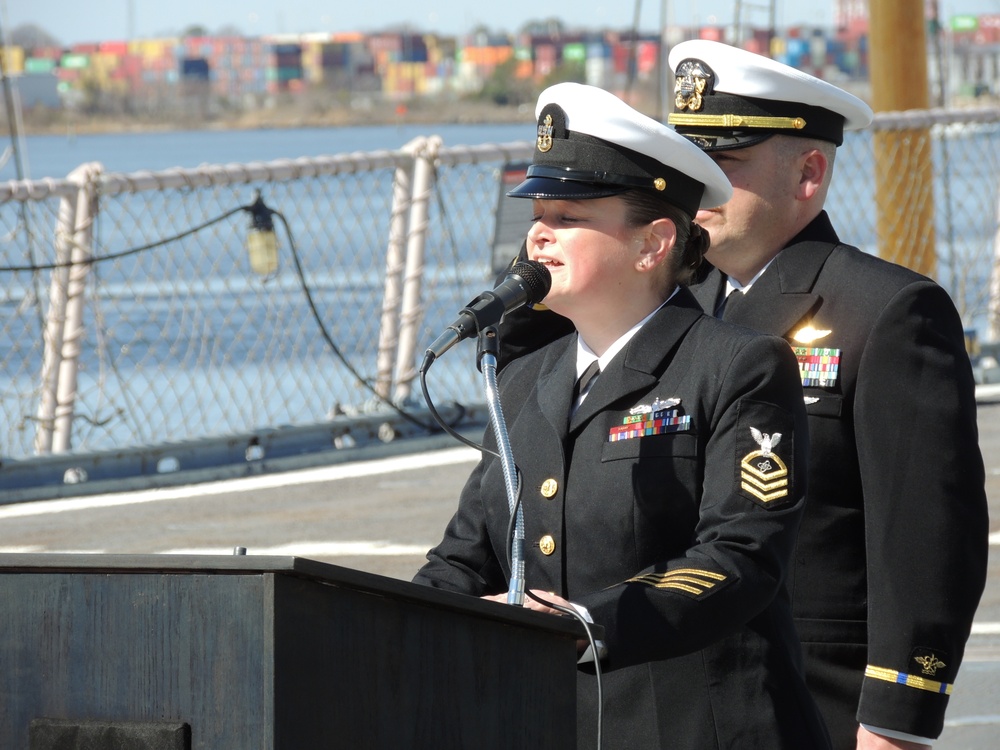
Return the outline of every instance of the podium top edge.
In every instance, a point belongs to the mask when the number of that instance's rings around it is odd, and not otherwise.
[[[337,570],[336,566],[292,556],[151,554],[142,555],[80,553],[0,553],[0,571],[6,572],[79,571],[116,571],[124,573],[135,572],[178,571],[224,573],[228,572],[243,574],[257,572],[319,572],[326,568]]]
[[[309,579],[321,584],[347,588],[376,595],[403,599],[433,607],[455,611],[578,637],[582,637],[585,632],[581,624],[569,617],[558,617],[522,608],[485,600],[306,558],[290,556],[240,555],[202,555],[160,554],[138,555],[80,553],[0,553],[0,576],[26,574],[96,573],[124,575],[156,574],[175,575],[286,575]]]

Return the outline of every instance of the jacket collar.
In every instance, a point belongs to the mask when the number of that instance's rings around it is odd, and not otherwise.
[[[688,330],[703,314],[687,288],[681,288],[636,334],[619,354],[615,356],[595,382],[583,403],[570,421],[569,431],[576,430],[596,414],[613,403],[633,393],[646,391],[658,380],[670,358]],[[572,373],[567,390],[571,389],[572,379],[575,374],[574,348],[570,347],[569,363],[560,358],[558,365],[560,370],[568,366]],[[565,420],[566,408],[560,417],[554,414],[550,417],[555,425],[557,419]],[[560,374],[558,383],[564,380]]]
[[[839,240],[825,210],[790,241],[756,282],[746,298],[732,308],[725,320],[766,332],[784,336],[822,300],[813,290],[820,271]],[[710,264],[704,263],[692,291],[702,308],[711,315],[725,286],[725,276]]]

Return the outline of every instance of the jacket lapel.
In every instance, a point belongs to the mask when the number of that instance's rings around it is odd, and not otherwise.
[[[815,311],[822,302],[822,298],[813,290],[820,272],[839,240],[824,211],[779,253],[769,267],[745,296],[727,307],[725,320],[760,331],[787,337],[807,315]],[[706,262],[699,271],[698,280],[690,287],[701,308],[711,316],[721,298],[726,276]]]
[[[536,392],[538,399],[539,410],[561,438],[567,435],[567,419],[571,406],[573,386],[576,379],[576,336],[565,336],[562,343],[550,346],[540,370]]]
[[[657,381],[668,360],[688,330],[702,314],[698,304],[687,289],[682,288],[641,329],[598,377],[580,408],[570,421],[569,430],[573,433],[596,414],[614,402],[632,393],[648,391]]]
[[[722,296],[725,283],[725,276],[716,268],[706,261],[699,267],[698,277],[687,287],[702,310],[708,315],[713,316]]]

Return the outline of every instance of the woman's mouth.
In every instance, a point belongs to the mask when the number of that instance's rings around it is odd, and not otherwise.
[[[544,266],[550,269],[557,267],[561,267],[563,263],[552,258],[544,256],[537,256],[534,260]]]

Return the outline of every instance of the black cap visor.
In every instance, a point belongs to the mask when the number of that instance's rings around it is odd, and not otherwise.
[[[776,131],[761,132],[743,131],[731,131],[724,133],[717,130],[713,132],[708,130],[698,133],[696,129],[686,129],[682,132],[678,128],[678,132],[706,152],[713,152],[746,148],[760,143],[777,134]]]
[[[618,195],[634,187],[648,187],[648,180],[642,181],[618,177],[622,184],[611,184],[604,181],[609,178],[609,174],[534,165],[530,165],[527,171],[526,179],[505,194],[509,197],[518,198],[578,200],[594,199]]]

